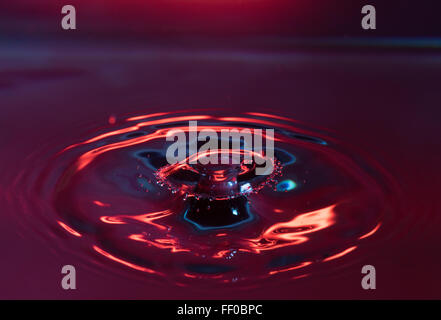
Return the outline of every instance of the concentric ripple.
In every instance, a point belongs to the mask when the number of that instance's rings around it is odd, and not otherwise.
[[[367,254],[375,244],[371,242],[397,212],[393,183],[378,165],[335,139],[288,118],[262,113],[247,113],[231,116],[216,110],[205,112],[152,113],[123,119],[111,118],[108,126],[61,149],[47,161],[44,170],[36,170],[31,179],[24,172],[14,182],[16,186],[26,182],[37,193],[41,220],[48,229],[57,230],[53,235],[61,250],[71,250],[86,261],[91,254],[104,266],[100,272],[117,269],[124,275],[135,275],[147,280],[169,281],[181,286],[189,285],[202,287],[214,283],[222,283],[238,286],[261,286],[268,280],[294,280],[332,271],[339,272],[345,267],[355,263],[361,254]],[[274,129],[276,174],[258,181],[248,177],[241,180],[239,191],[246,184],[259,192],[229,194],[229,190],[214,194],[203,192],[196,196],[194,181],[201,181],[188,172],[204,172],[204,166],[195,168],[170,168],[165,156],[169,144],[166,140],[167,131],[174,129],[187,130],[189,121],[198,121],[199,129],[242,129],[247,128]],[[170,169],[175,173],[179,169],[185,173],[170,179]],[[238,167],[236,174],[246,172],[248,168]],[[38,201],[27,194],[28,202]],[[212,212],[224,215],[218,220]]]

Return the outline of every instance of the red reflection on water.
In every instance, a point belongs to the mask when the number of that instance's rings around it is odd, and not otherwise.
[[[140,266],[116,257],[107,252],[100,248],[95,245],[93,247],[94,250],[102,255],[107,258],[124,265],[136,270],[152,274],[156,274],[160,275],[162,274],[158,272],[151,269]]]
[[[360,240],[368,237],[372,235],[376,232],[377,232],[381,225],[381,221],[380,223],[378,223],[376,227],[369,232],[359,237],[358,240]]]
[[[180,247],[179,242],[176,238],[172,237],[164,238],[157,238],[152,240],[146,239],[146,237],[142,234],[133,234],[128,237],[128,238],[132,240],[142,242],[155,247],[159,249],[163,249],[170,250],[170,252],[174,253],[179,252],[191,252],[191,250],[189,249],[184,249]]]
[[[325,262],[337,259],[353,251],[357,248],[357,246],[353,246],[343,251],[329,257],[323,260],[323,262]]]
[[[253,251],[258,252],[266,250],[272,250],[278,248],[295,245],[308,241],[308,234],[327,228],[335,223],[335,216],[334,209],[336,205],[335,204],[324,208],[299,215],[287,222],[277,223],[268,228],[262,233],[260,237],[253,239],[248,239],[250,242],[250,247]]]
[[[168,228],[152,221],[163,218],[173,214],[173,211],[168,209],[166,210],[138,215],[124,215],[108,216],[104,216],[100,217],[100,220],[105,223],[112,224],[126,224],[126,220],[134,220],[151,225],[161,230],[165,230]]]
[[[153,140],[153,139],[158,138],[165,138],[166,136],[163,130],[159,130],[154,133],[147,136],[143,136],[129,140],[110,144],[91,150],[85,153],[78,159],[77,164],[76,170],[79,171],[83,169],[90,163],[98,156],[103,153],[113,150],[117,149],[131,146]],[[89,140],[83,143],[67,147],[66,150],[79,145],[92,142],[101,139],[104,135],[102,135],[102,137],[98,139],[98,137],[94,138],[93,137],[93,141]],[[118,130],[117,129],[118,133],[112,132],[105,135],[110,135],[123,133],[133,131],[135,131],[126,129]]]
[[[151,141],[155,139],[165,139],[171,130],[180,130],[187,132],[190,130],[188,126],[183,127],[176,127],[172,129],[160,129],[153,133],[143,136],[115,143],[108,144],[89,151],[80,156],[77,162],[77,171],[81,170],[94,160],[99,155],[109,151],[127,147]],[[83,142],[66,147],[62,152],[69,150],[78,146],[94,142],[112,136],[122,134],[139,130],[142,126],[153,125],[157,122],[166,123],[169,121],[177,121],[180,119],[185,120],[194,120],[212,118],[208,116],[192,116],[191,119],[188,117],[179,117],[141,123],[135,126],[106,133]],[[226,129],[230,130],[237,129],[243,129],[239,127],[209,126],[198,126],[198,130],[210,129],[213,130],[218,131]],[[268,139],[272,139],[276,142],[280,139],[268,137],[262,133],[262,137]],[[259,134],[257,130],[254,134]],[[161,121],[166,120],[168,121]]]
[[[104,203],[100,201],[96,200],[92,202],[98,206],[103,207],[110,207],[110,204]]]
[[[290,251],[283,248],[299,245],[308,241],[307,245],[302,245],[299,250],[309,251],[308,245],[315,247],[319,242],[312,233],[329,228],[336,223],[336,209],[338,197],[330,199],[321,199],[320,203],[333,204],[320,209],[299,214],[283,203],[275,201],[273,206],[268,208],[268,212],[251,233],[242,234],[242,230],[224,231],[204,237],[198,235],[191,238],[186,237],[189,227],[177,225],[180,211],[166,210],[135,215],[128,215],[124,208],[123,214],[100,216],[100,221],[108,224],[127,225],[119,229],[124,231],[110,240],[115,241],[124,241],[131,250],[130,256],[118,251],[117,257],[94,245],[94,250],[112,260],[138,270],[151,273],[156,271],[124,260],[119,257],[134,257],[128,261],[142,261],[134,258],[147,256],[146,262],[152,257],[162,259],[170,253],[178,253],[172,259],[192,262],[202,258],[211,264],[226,263],[230,265],[241,265],[243,261],[255,259],[262,261],[263,268],[255,273],[262,272],[264,278],[274,275],[292,276],[289,272],[309,266],[314,263],[328,261],[342,257],[358,247],[354,246],[324,259],[329,252],[334,253],[348,246],[346,237],[343,247],[331,244],[317,255],[313,247],[312,254],[297,262],[282,266],[278,265],[268,270],[269,263],[281,253]],[[276,128],[289,128],[296,132],[302,131],[287,124],[281,124],[269,119],[288,120],[281,117],[260,113],[248,113],[252,116],[263,117],[259,119],[244,117],[220,117],[204,115],[176,116],[164,119],[154,118],[171,113],[157,113],[127,119],[126,121],[144,121],[139,123],[125,123],[130,127],[101,134],[78,144],[70,146],[66,150],[79,145],[92,143],[104,139],[98,146],[92,145],[79,156],[67,173],[73,175],[85,167],[103,153],[150,142],[165,142],[167,137],[177,129],[188,133],[193,128],[181,123],[177,126],[172,122],[203,119],[208,120],[210,125],[197,125],[197,131],[209,129],[219,133],[223,130],[248,129],[244,123],[259,124]],[[210,168],[189,165],[205,157],[220,155],[245,155],[262,160],[266,158],[266,154],[240,149],[210,149],[191,154],[184,160],[173,165],[166,165],[155,171],[149,173],[160,181],[172,180],[171,174],[182,168],[198,173],[210,174],[208,186],[229,180],[228,171],[221,166]],[[201,190],[193,190],[178,179],[168,190],[179,196],[183,195],[185,200],[189,196],[201,194]],[[275,133],[274,140],[296,145],[297,139],[293,142],[290,136],[280,131]],[[137,135],[118,137],[116,141],[106,138],[135,131],[141,128],[156,125],[160,127],[143,128],[142,136]],[[253,163],[248,166],[234,166],[234,177],[250,172]],[[338,226],[318,234],[317,239],[326,239],[322,242],[327,245],[327,235],[339,230]],[[183,270],[185,278],[214,279],[211,275],[196,275],[187,273]],[[212,194],[207,192],[203,195],[211,195],[208,199],[226,199],[223,194]],[[256,134],[266,138],[265,129],[251,129]],[[92,203],[100,207],[110,206],[92,198]],[[211,125],[211,121],[227,121],[226,126],[218,125]],[[358,239],[370,236],[381,226],[377,225],[374,229]],[[307,146],[308,150],[316,148],[321,151],[322,145]],[[177,214],[166,221],[156,221],[174,214]],[[145,229],[139,223],[144,223],[154,227]],[[290,279],[305,277],[310,274],[305,274]],[[161,269],[168,277],[172,274]],[[149,201],[154,202],[158,200],[152,197]],[[302,146],[304,142],[300,141],[298,145]],[[161,187],[167,184],[158,183]],[[91,164],[90,171],[95,168]],[[311,204],[310,208],[318,208]],[[246,268],[247,273],[253,273]],[[298,273],[304,273],[303,269]],[[268,215],[273,212],[273,216]]]
[[[206,115],[184,116],[167,118],[149,121],[139,123],[133,126],[101,134],[85,141],[66,147],[62,152],[66,151],[73,148],[86,144],[98,141],[102,139],[117,135],[131,132],[136,131],[142,128],[142,127],[158,125],[159,124],[165,124],[173,122],[185,121],[198,120],[203,120],[210,119],[213,117]]]
[[[246,114],[255,116],[271,118],[287,121],[292,122],[296,122],[292,119],[280,116],[264,113],[250,112],[246,113]]]
[[[82,235],[78,232],[73,229],[64,223],[60,221],[57,221],[60,226],[68,232],[73,235],[77,237],[82,237]]]
[[[170,112],[164,112],[160,113],[156,113],[144,115],[139,116],[131,117],[125,120],[128,121],[135,121],[150,118],[157,117],[165,115],[170,114]]]
[[[225,250],[223,250],[219,251],[212,256],[213,258],[218,259],[226,257],[230,252],[231,254],[231,250],[229,249]]]
[[[206,120],[210,119],[222,121],[242,122],[245,121],[253,122],[273,127],[280,127],[293,130],[295,129],[300,132],[308,133],[307,131],[287,125],[259,119],[235,117],[217,117],[206,115],[193,115],[189,116],[180,116],[165,118],[137,123],[137,124],[129,127],[101,134],[85,141],[71,145],[62,150],[61,153],[79,146],[91,143],[117,135],[133,132],[145,127],[176,122],[189,121]],[[188,133],[189,127],[176,127],[171,129],[161,129],[151,134],[144,136],[124,141],[103,146],[92,150],[82,155],[78,161],[77,166],[77,171],[81,170],[91,162],[97,156],[105,152],[138,144],[161,138],[166,138],[169,131],[178,129]],[[244,129],[239,127],[211,126],[198,126],[198,130],[210,129],[218,132],[225,129],[231,130],[236,129]],[[129,120],[138,119],[143,119],[168,114],[170,113],[155,113],[127,119]],[[260,135],[266,139],[271,139],[275,141],[280,141],[280,139],[268,137],[264,133],[254,130],[254,134]]]
[[[292,267],[276,270],[269,272],[270,275],[276,274],[278,273],[290,271],[299,269],[307,266],[312,264],[312,262],[308,261],[301,263],[298,265]]]
[[[295,276],[290,279],[295,280],[307,277],[311,274],[307,273],[309,274],[298,275],[300,276]]]
[[[244,117],[218,117],[220,118],[216,118],[221,121],[238,122],[244,122],[258,124],[271,128],[281,128],[296,132],[302,133],[308,135],[313,135],[319,137],[321,136],[316,133],[313,133],[309,131],[283,123],[260,119]],[[327,137],[328,142],[329,141],[333,139]],[[265,114],[261,114],[262,116]]]

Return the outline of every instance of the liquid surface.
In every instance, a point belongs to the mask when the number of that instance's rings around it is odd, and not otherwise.
[[[416,62],[411,57],[291,54],[287,55],[178,51],[170,55],[148,50],[130,54],[124,51],[98,51],[100,60],[78,49],[75,54],[58,47],[52,51],[38,50],[29,58],[28,50],[12,48],[1,65],[8,70],[0,84],[2,107],[8,118],[2,118],[1,214],[2,284],[8,297],[41,297],[122,298],[361,298],[370,296],[360,286],[362,265],[375,265],[378,274],[376,298],[417,297],[435,297],[439,292],[440,243],[439,162],[438,108],[439,56],[429,56]],[[195,118],[202,127],[275,128],[275,156],[281,163],[281,176],[273,183],[235,203],[215,204],[194,201],[157,183],[156,173],[164,166],[165,138],[158,138],[158,131],[186,125]],[[77,293],[66,293],[60,288],[61,266],[71,264],[77,268],[78,288]],[[232,215],[213,221],[207,212],[229,209]],[[205,81],[216,73],[216,84]],[[194,216],[198,208],[204,217]],[[204,106],[226,106],[217,109]]]
[[[368,254],[370,237],[382,228],[388,228],[387,221],[397,215],[393,187],[381,168],[351,150],[345,148],[335,139],[307,128],[301,123],[276,115],[257,113],[245,113],[233,117],[224,115],[215,109],[202,112],[174,112],[139,115],[119,120],[109,119],[109,125],[52,155],[44,167],[25,172],[14,183],[38,191],[38,198],[31,199],[39,210],[33,214],[46,223],[39,232],[60,229],[55,233],[63,233],[79,242],[75,253],[86,260],[91,253],[104,264],[103,272],[119,269],[128,277],[138,277],[142,281],[169,281],[178,286],[191,285],[193,289],[209,288],[215,283],[230,283],[239,287],[264,286],[266,281],[292,281],[325,272],[331,273],[356,263],[358,254]],[[253,193],[236,194],[228,200],[202,198],[188,189],[185,181],[179,187],[166,187],[156,174],[169,166],[166,159],[166,149],[171,144],[165,140],[168,130],[185,127],[189,121],[198,120],[200,128],[211,128],[219,131],[223,128],[274,128],[275,158],[280,167],[273,170],[279,174],[266,176]],[[241,185],[254,185],[254,177],[243,181]],[[199,171],[192,169],[194,175],[210,165],[198,165]],[[337,265],[325,266],[336,259],[343,261]]]

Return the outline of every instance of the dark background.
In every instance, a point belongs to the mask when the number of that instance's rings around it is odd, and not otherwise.
[[[440,11],[440,2],[434,0],[413,1],[409,0],[391,1],[368,0],[363,1],[323,0],[214,0],[209,1],[201,0],[91,0],[87,1],[77,0],[68,1],[50,0],[9,0],[0,2],[0,34],[4,36],[39,36],[56,35],[61,36],[63,32],[60,27],[61,15],[61,7],[66,4],[74,5],[77,10],[77,30],[68,36],[95,36],[99,38],[111,37],[126,38],[141,37],[142,39],[190,36],[211,36],[238,37],[242,36],[277,37],[352,37],[356,36],[409,37],[433,37],[441,35]],[[364,4],[374,5],[377,10],[377,30],[364,31],[360,28],[361,9]]]

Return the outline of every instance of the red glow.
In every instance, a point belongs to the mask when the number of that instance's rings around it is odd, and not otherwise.
[[[334,209],[336,205],[332,205],[322,209],[302,214],[287,222],[277,223],[266,229],[259,238],[249,239],[251,243],[250,247],[255,251],[258,252],[265,250],[271,250],[282,247],[296,245],[307,241],[308,239],[307,235],[314,232],[327,228],[335,223],[335,216]]]
[[[171,113],[162,112],[164,113],[158,113],[143,115],[139,116],[131,117],[125,120],[128,121],[133,121],[142,120],[144,119],[157,117],[166,115]]]
[[[189,274],[187,273],[182,274],[186,277],[194,279],[198,277],[195,275]]]
[[[368,237],[372,235],[376,232],[377,232],[381,225],[381,221],[380,223],[378,223],[376,227],[369,232],[358,238],[360,240]]]
[[[229,178],[225,175],[225,170],[217,170],[219,171],[214,171],[213,176],[214,181],[215,181],[219,182],[224,181]]]
[[[151,225],[161,230],[165,230],[166,228],[165,226],[155,223],[152,221],[166,217],[174,213],[168,209],[167,210],[138,215],[124,215],[108,216],[104,216],[100,217],[100,220],[105,223],[112,224],[126,224],[125,220],[134,220]]]
[[[222,250],[214,254],[212,257],[216,259],[223,258],[227,256],[231,251],[229,249],[227,250]]]
[[[137,124],[129,127],[101,134],[85,141],[71,145],[65,148],[61,153],[76,147],[94,142],[117,135],[133,132],[145,127],[176,122],[189,121],[206,120],[210,119],[224,121],[232,121],[237,122],[246,121],[263,124],[272,127],[284,127],[290,129],[296,129],[291,126],[263,120],[246,118],[235,117],[225,118],[206,115],[193,115],[191,116],[179,116],[154,120],[137,123]],[[80,171],[101,154],[113,150],[131,146],[138,144],[143,143],[157,139],[165,139],[171,130],[181,130],[185,132],[189,131],[188,125],[184,127],[176,127],[172,129],[160,129],[148,135],[135,138],[106,145],[89,151],[83,154],[77,161],[77,170]],[[238,129],[245,129],[241,127],[213,126],[198,126],[198,130],[210,129],[219,132],[225,129],[229,130]],[[128,119],[141,119],[170,114],[168,113],[157,113],[131,118]],[[270,139],[262,131],[261,134],[264,139]],[[273,137],[273,141],[281,141],[279,138]],[[259,132],[254,132],[254,134],[259,134]],[[302,131],[297,129],[297,131],[302,132]]]
[[[292,126],[287,124],[281,123],[276,123],[272,121],[260,119],[244,117],[221,117],[216,119],[223,121],[238,122],[242,122],[255,123],[270,127],[277,127],[282,128],[296,132],[302,133],[307,135],[311,135],[318,136],[317,133],[313,133],[309,131],[295,127]],[[330,140],[329,136],[327,139]],[[265,114],[260,114],[263,115]]]
[[[103,134],[99,135],[95,137],[79,143],[72,145],[64,149],[62,152],[73,148],[82,145],[90,143],[95,142],[102,139],[117,135],[131,132],[136,131],[143,127],[147,126],[151,126],[159,124],[163,124],[171,122],[187,121],[196,120],[202,120],[211,118],[211,116],[183,116],[179,117],[174,117],[144,122],[139,123],[133,126],[113,131]],[[148,117],[151,115],[141,116],[142,117]],[[165,116],[168,113],[164,113]],[[145,140],[148,141],[150,140]]]
[[[152,240],[146,239],[144,235],[140,234],[133,234],[128,237],[128,238],[136,241],[145,243],[151,246],[153,246],[159,249],[164,249],[169,250],[174,253],[179,252],[191,252],[191,250],[189,249],[184,249],[180,247],[178,241],[174,238],[173,237],[167,238],[157,238]]]
[[[353,251],[357,248],[357,246],[353,246],[341,252],[327,258],[322,261],[325,262],[337,259]]]
[[[107,258],[124,265],[136,270],[152,274],[162,274],[151,269],[140,266],[126,261],[116,257],[98,247],[94,245],[93,248],[94,250]]]
[[[97,201],[94,201],[92,202],[98,206],[103,207],[110,207],[110,204],[105,203],[95,200]]]
[[[116,117],[112,115],[112,117],[111,115],[108,119],[108,123],[112,125],[116,123]]]
[[[303,0],[170,0],[90,0],[86,1],[73,1],[78,10],[84,13],[82,25],[87,32],[91,34],[104,32],[116,38],[122,34],[126,36],[136,32],[143,34],[148,34],[153,37],[165,34],[194,35],[221,35],[238,34],[253,35],[260,34],[287,33],[291,28],[286,28],[286,24],[291,25],[303,17],[303,9],[308,4]],[[29,21],[35,30],[42,32],[47,19],[54,18],[58,12],[58,2],[53,0],[41,0],[37,1],[23,0],[15,0],[7,4],[0,1],[0,12],[7,17],[36,17]],[[23,30],[24,26],[19,24],[9,27],[13,30]],[[121,30],[121,32],[112,32],[112,30]]]
[[[64,223],[60,221],[57,221],[60,226],[68,232],[73,235],[77,237],[82,237],[82,235],[78,232],[73,229]]]
[[[165,139],[170,129],[160,129],[153,133],[148,135],[135,138],[128,140],[115,143],[103,146],[92,150],[85,153],[78,159],[77,164],[77,170],[79,171],[83,169],[99,155],[109,151],[131,146],[138,144],[144,143],[156,139]],[[114,131],[96,137],[81,143],[69,146],[62,151],[66,151],[75,147],[100,140],[100,139],[119,134],[126,133],[138,130],[142,126],[137,124],[137,126]],[[212,129],[214,130],[218,129],[219,131],[223,129],[239,129],[236,127],[224,127],[202,126],[198,126],[199,129]],[[186,127],[178,127],[171,130],[179,129],[185,132],[188,132],[188,126]],[[265,134],[262,136],[266,138]],[[278,139],[273,139],[276,141]]]
[[[284,272],[295,270],[305,267],[312,264],[312,262],[308,261],[301,263],[300,264],[293,267],[286,268],[278,270],[275,270],[268,273],[271,275],[279,273]]]
[[[300,276],[295,276],[290,279],[295,280],[307,277],[311,274],[307,273],[309,274],[298,275]]]
[[[251,115],[261,117],[277,119],[292,122],[297,122],[292,119],[280,116],[264,113],[249,112],[246,114]]]

